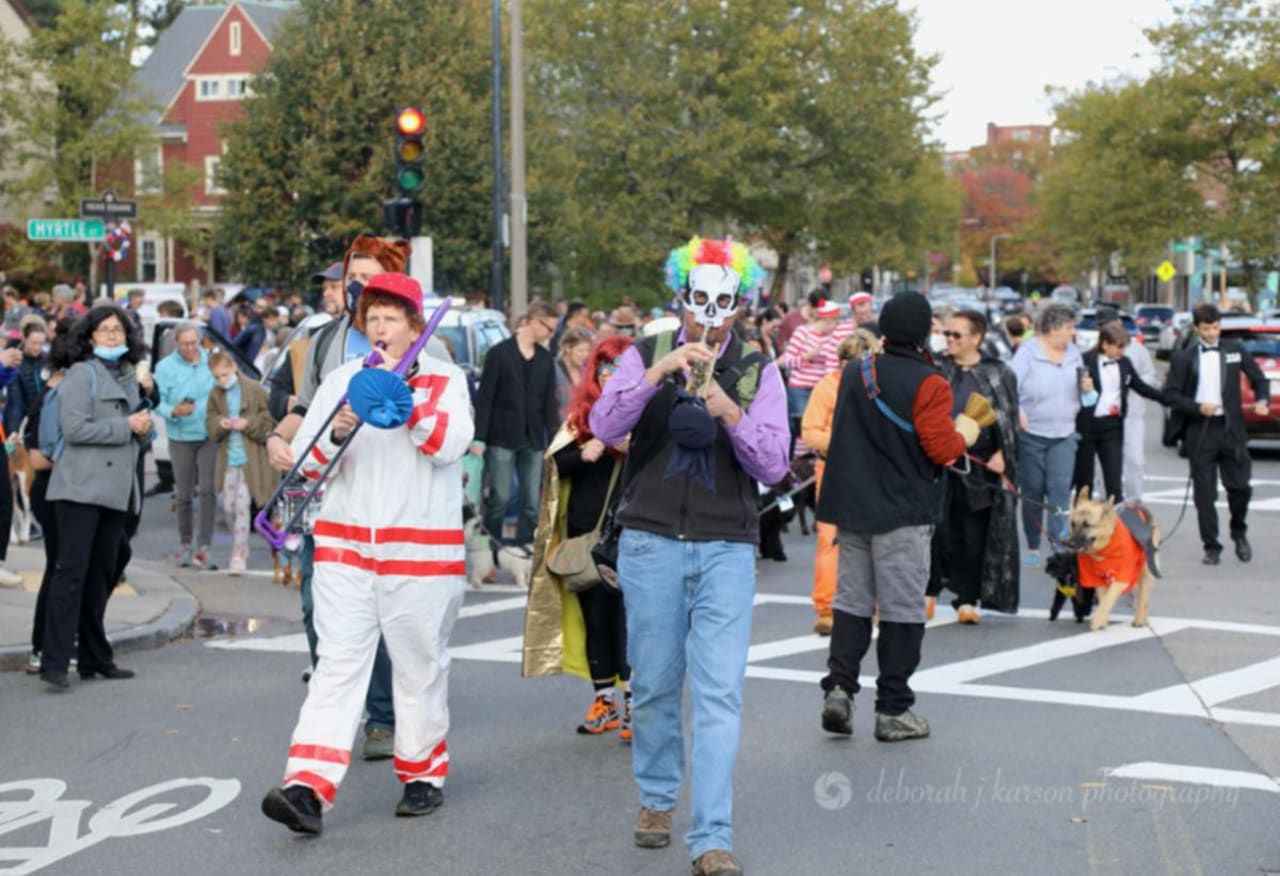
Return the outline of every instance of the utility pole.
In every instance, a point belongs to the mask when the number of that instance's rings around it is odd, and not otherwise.
[[[1010,239],[1013,234],[1005,233],[992,235],[990,239],[990,268],[991,274],[988,285],[988,293],[995,289],[997,284],[996,242],[1001,239]]]
[[[524,75],[521,0],[510,0],[509,10],[511,35],[510,79],[511,180],[510,211],[511,246],[511,311],[513,315],[524,314],[528,304],[527,273],[527,248],[526,237],[527,211],[525,162]]]
[[[492,0],[492,109],[492,144],[493,186],[492,201],[493,213],[490,306],[498,310],[505,310],[505,299],[503,285],[504,184],[501,113],[501,0]]]

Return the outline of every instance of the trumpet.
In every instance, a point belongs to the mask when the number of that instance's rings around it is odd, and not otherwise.
[[[712,351],[712,357],[709,361],[691,362],[685,390],[692,396],[705,399],[709,393],[710,385],[714,375],[714,369],[724,340],[716,343]]]
[[[287,492],[297,493],[301,468],[338,413],[348,401],[349,389],[338,401],[322,423],[316,435],[298,457],[295,463],[255,518],[254,527],[275,551],[285,547],[290,533],[305,517],[308,506],[321,491],[354,437],[365,423],[362,418],[340,444],[319,476],[311,482],[305,494],[290,503],[292,514],[277,527],[271,523],[271,511]],[[446,297],[436,308],[420,336],[399,360],[392,372],[402,378],[407,378],[421,351],[438,327],[452,303]],[[364,359],[364,368],[373,367],[383,363],[382,349],[375,349]]]

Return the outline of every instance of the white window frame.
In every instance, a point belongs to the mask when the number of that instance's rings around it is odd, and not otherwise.
[[[229,33],[229,50],[231,56],[240,56],[242,51],[242,32],[241,23],[237,21],[230,22]]]
[[[138,245],[138,255],[137,266],[138,282],[148,282],[145,278],[146,265],[151,263],[154,267],[154,278],[149,282],[162,282],[165,275],[164,270],[164,255],[165,251],[164,242],[157,233],[151,232],[140,237]]]
[[[248,87],[249,77],[246,75],[235,75],[226,77],[224,92],[226,100],[243,100],[248,92]]]
[[[205,181],[205,193],[208,195],[223,195],[228,192],[224,189],[219,187],[216,182],[216,175],[219,168],[222,156],[219,154],[204,157]]]
[[[197,101],[216,101],[223,100],[223,77],[198,77],[195,81],[195,95]],[[205,92],[206,86],[210,87],[211,93],[207,94]]]
[[[154,147],[154,160],[149,168],[142,159],[134,159],[134,170],[135,194],[157,194],[162,192],[163,188],[164,164],[164,153],[161,144]],[[148,171],[152,172],[155,176],[148,176]]]

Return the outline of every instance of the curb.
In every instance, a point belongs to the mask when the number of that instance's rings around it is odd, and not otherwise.
[[[110,633],[108,637],[115,651],[124,653],[159,648],[174,640],[190,636],[200,607],[197,599],[178,581],[158,570],[150,563],[141,561],[130,564],[130,581],[148,581],[144,591],[150,595],[169,595],[168,604],[158,617],[150,621]],[[0,646],[0,671],[25,670],[29,652],[28,645]]]

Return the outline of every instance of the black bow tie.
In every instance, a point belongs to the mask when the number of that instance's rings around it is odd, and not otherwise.
[[[1118,360],[1104,360],[1101,365],[1108,366],[1114,366],[1118,365]]]
[[[1218,352],[1219,348],[1216,346],[1210,346],[1201,344],[1201,352]]]

